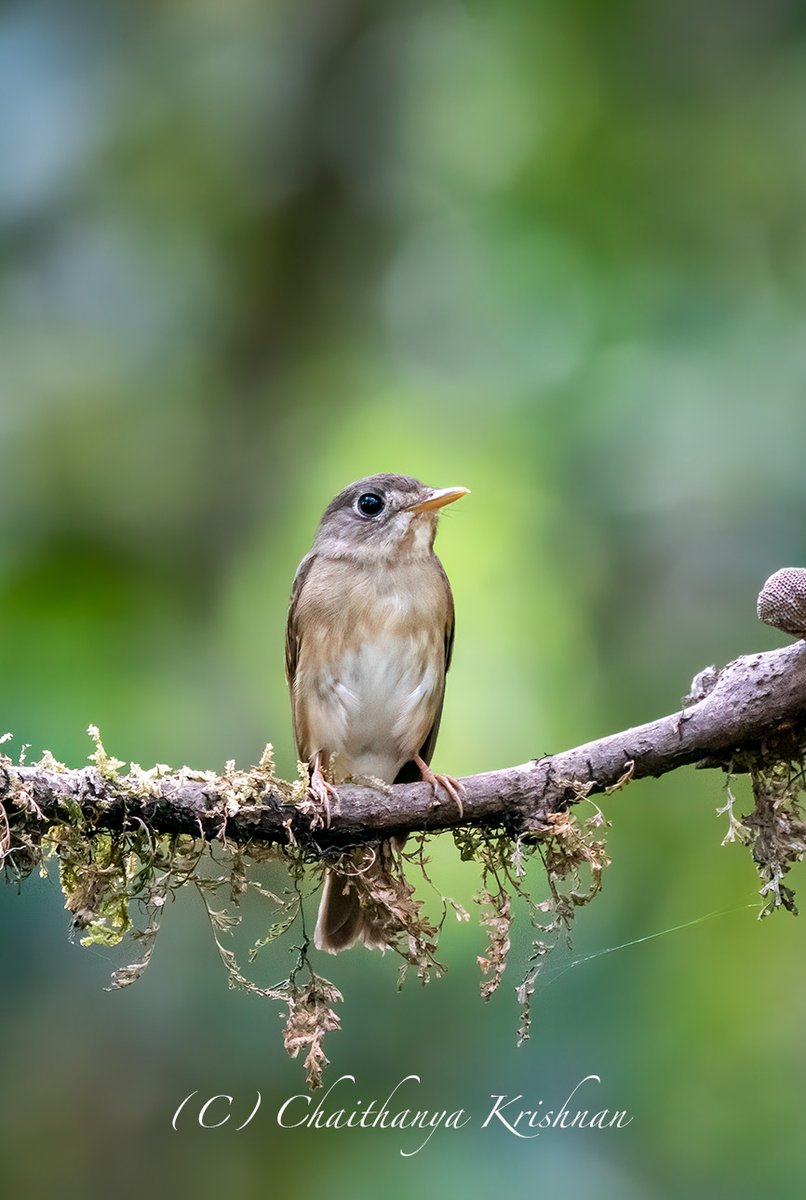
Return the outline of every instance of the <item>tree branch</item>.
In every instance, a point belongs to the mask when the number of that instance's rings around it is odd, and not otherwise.
[[[296,841],[318,851],[416,831],[437,831],[462,825],[499,826],[515,834],[574,803],[583,795],[606,791],[630,779],[663,775],[686,764],[727,767],[733,756],[791,732],[794,741],[803,737],[806,720],[806,642],[800,641],[782,649],[740,657],[718,672],[712,667],[698,675],[681,711],[551,756],[506,769],[465,777],[464,815],[446,797],[436,806],[429,785],[402,784],[386,789],[342,784],[329,826],[322,823],[307,807],[290,803],[289,790],[261,769],[218,776],[183,770],[144,780],[142,774],[124,775],[96,767],[77,770],[55,769],[50,765],[19,766],[0,759],[0,801],[12,829],[18,823],[47,825],[64,819],[77,805],[92,828],[127,828],[144,819],[153,831],[282,844]]]

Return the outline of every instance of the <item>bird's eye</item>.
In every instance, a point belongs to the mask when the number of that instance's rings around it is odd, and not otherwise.
[[[357,510],[362,516],[370,518],[378,516],[385,509],[385,502],[382,496],[376,493],[368,492],[360,496],[356,503]]]

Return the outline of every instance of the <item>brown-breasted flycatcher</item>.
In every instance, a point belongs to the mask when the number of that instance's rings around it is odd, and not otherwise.
[[[331,799],[338,800],[333,784],[350,778],[375,777],[387,783],[424,779],[436,791],[440,784],[461,808],[461,787],[449,776],[433,774],[429,766],[436,742],[454,636],[454,605],[449,581],[433,549],[439,509],[465,495],[467,488],[430,489],[412,477],[380,473],[351,484],[335,497],[322,517],[311,552],[300,563],[293,584],[286,634],[286,667],[299,758],[309,764],[311,796],[329,816]],[[370,947],[386,945],[362,905],[349,877],[327,870],[314,938],[317,947],[334,953],[359,941]]]

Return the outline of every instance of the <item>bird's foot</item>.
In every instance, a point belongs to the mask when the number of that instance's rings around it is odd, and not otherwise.
[[[441,786],[455,804],[462,819],[464,813],[462,796],[466,793],[463,785],[456,779],[448,775],[433,772],[420,756],[415,756],[414,760],[421,773],[422,780],[430,785],[433,792],[435,805],[440,804],[438,789]]]
[[[327,781],[321,766],[320,757],[317,753],[309,770],[309,780],[307,795],[312,804],[321,824],[321,813],[324,812],[324,825],[329,828],[331,822],[331,798],[338,803],[338,793],[335,787]]]

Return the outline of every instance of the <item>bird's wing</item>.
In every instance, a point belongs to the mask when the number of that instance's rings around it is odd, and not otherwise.
[[[435,555],[435,559],[446,593],[446,621],[444,635],[444,668],[441,687],[436,706],[433,724],[427,734],[419,753],[422,759],[429,765],[434,752],[440,725],[445,693],[445,676],[451,664],[455,630],[455,610],[452,592],[447,575],[439,559]],[[393,782],[399,783],[420,781],[421,775],[416,765],[411,761],[404,764]]]
[[[299,599],[302,589],[314,563],[316,556],[310,552],[300,563],[294,578],[290,600],[287,620],[285,646],[285,663],[286,677],[290,687],[293,683],[298,660],[301,637],[297,619],[297,612]]]
[[[299,705],[295,696],[294,681],[298,664],[302,636],[299,619],[299,603],[302,592],[317,557],[312,551],[300,563],[293,582],[289,606],[286,630],[285,651],[285,669],[290,692],[293,729],[298,752],[302,758],[307,758],[312,751],[307,745],[308,736],[305,728],[304,711]]]

